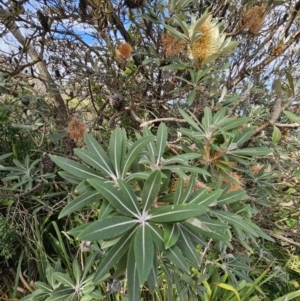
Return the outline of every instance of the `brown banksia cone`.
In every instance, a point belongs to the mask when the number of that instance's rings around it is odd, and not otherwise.
[[[127,7],[132,9],[142,7],[144,3],[144,0],[125,0],[124,3]]]
[[[84,139],[84,133],[86,129],[86,128],[84,124],[76,118],[73,118],[68,124],[67,131],[69,135],[70,138],[77,142]]]
[[[194,59],[199,61],[200,62],[201,62],[213,54],[217,53],[220,45],[220,35],[218,27],[214,26],[211,21],[211,18],[208,18],[204,23],[202,26],[200,26],[199,30],[202,35],[191,47],[191,53]]]
[[[186,43],[182,40],[176,39],[171,33],[167,32],[168,33],[165,33],[162,39],[162,46],[166,56],[174,56],[178,55],[184,50]]]
[[[271,55],[276,56],[278,56],[282,54],[286,48],[285,44],[281,43],[271,51]]]
[[[129,58],[130,57],[133,50],[133,49],[129,43],[124,43],[120,45],[116,48],[116,54],[117,58],[121,60],[125,60]]]
[[[203,182],[196,180],[194,188],[194,191],[201,190],[199,189],[205,188],[209,190],[211,189],[203,183]],[[173,192],[175,192],[177,188],[179,182],[179,178],[176,178],[172,180],[170,191]],[[187,176],[183,179],[184,189],[187,187],[191,177]]]
[[[50,157],[48,153],[44,152],[41,158],[41,163],[43,168],[43,172],[44,174],[49,173],[51,173],[53,171],[54,163]]]
[[[235,191],[243,189],[244,185],[244,177],[236,172],[231,172],[227,174],[230,175],[228,176],[236,182],[234,183],[228,179],[223,179],[223,183],[226,184],[230,184],[229,192]]]
[[[260,6],[255,6],[247,10],[245,14],[242,19],[241,26],[243,28],[247,28],[249,32],[249,33],[254,34],[258,34],[258,33],[262,26],[266,15],[266,8],[265,4]]]

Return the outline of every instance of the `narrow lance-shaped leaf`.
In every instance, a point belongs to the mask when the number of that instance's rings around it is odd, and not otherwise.
[[[75,278],[76,284],[79,284],[81,279],[81,269],[80,267],[77,259],[74,259],[72,265],[73,274]]]
[[[150,143],[149,142],[153,140],[153,137],[149,136],[147,136],[139,139],[131,146],[128,152],[127,157],[125,161],[122,173],[122,178],[123,180],[126,174],[126,173],[130,167],[133,162],[144,148]]]
[[[111,172],[114,173],[114,169],[109,157],[102,147],[95,138],[91,135],[87,133],[84,134],[84,139],[86,144],[89,151],[97,156],[99,165],[100,165],[111,173]]]
[[[124,198],[120,191],[117,190],[114,186],[109,183],[106,183],[100,180],[92,179],[88,180],[88,181],[96,190],[100,192],[102,196],[106,198],[117,211],[123,215],[132,216],[137,216],[136,212],[131,209],[132,205],[128,202],[126,198]]]
[[[152,266],[154,254],[154,248],[150,230],[146,223],[145,223],[140,226],[136,232],[134,240],[134,251],[137,269],[138,270],[139,282],[141,284],[143,284],[147,278],[150,272]]]
[[[97,280],[101,279],[112,266],[117,263],[119,259],[121,259],[123,255],[127,252],[129,247],[132,240],[132,238],[136,231],[132,231],[129,235],[126,235],[122,236],[120,240],[108,251],[98,267],[94,277],[93,282],[97,282]]]
[[[65,206],[62,210],[59,215],[59,218],[61,218],[69,214],[73,213],[73,212],[86,206],[91,203],[100,199],[101,195],[98,191],[90,191],[92,192],[87,192],[82,194],[73,200]]]
[[[158,170],[152,173],[146,181],[143,188],[142,195],[142,200],[143,210],[146,211],[149,209],[152,204],[159,193],[161,184],[161,172]]]
[[[135,257],[134,250],[134,244],[132,243],[129,250],[128,254],[127,265],[127,277],[128,281],[127,282],[128,296],[128,300],[137,301],[141,300],[140,299],[140,284],[138,275],[137,264]]]
[[[110,158],[115,170],[117,177],[117,178],[121,178],[122,170],[122,169],[124,162],[126,150],[126,135],[125,131],[120,129],[121,128],[116,128],[113,132],[110,138],[109,147],[109,152]]]
[[[156,251],[154,249],[154,254],[152,267],[147,279],[148,288],[151,294],[152,293],[153,293],[157,287],[158,286],[157,279],[158,271],[158,267]]]
[[[157,134],[156,149],[157,147],[157,159],[156,166],[159,166],[161,158],[163,154],[165,149],[168,136],[167,128],[164,123],[161,123],[159,126]]]
[[[69,275],[68,274],[64,274],[60,272],[57,272],[53,273],[53,278],[57,280],[59,282],[69,287],[74,287],[75,284],[74,283],[71,279]]]
[[[98,220],[93,222],[79,234],[79,239],[87,241],[96,241],[103,240],[112,239],[128,231],[132,228],[137,224],[138,220],[125,217],[121,216],[109,216],[101,220]]]
[[[102,179],[103,177],[97,172],[92,169],[85,166],[84,165],[69,159],[51,155],[51,158],[58,166],[72,175],[76,175],[76,177],[83,179],[97,178]]]
[[[176,244],[177,241],[179,237],[180,233],[176,223],[175,223],[172,225],[167,224],[164,228],[164,244],[166,249],[170,248],[171,247]]]
[[[85,162],[96,169],[100,171],[103,175],[111,177],[113,180],[115,177],[115,173],[112,165],[109,159],[107,160],[109,161],[104,161],[104,159],[87,150],[78,149],[74,149],[74,153]]]
[[[255,147],[251,148],[247,148],[230,151],[227,153],[230,154],[249,156],[263,156],[268,154],[272,151],[269,148],[265,147]]]
[[[149,220],[160,223],[174,222],[183,221],[189,218],[196,217],[197,217],[206,213],[207,209],[206,207],[200,205],[188,204],[180,204],[178,205],[168,205],[161,207],[153,209],[149,214]]]
[[[140,207],[135,193],[132,187],[125,182],[121,180],[117,180],[117,182],[120,188],[120,190],[123,196],[127,200],[128,204],[131,204],[131,209],[136,212],[136,214],[140,215]]]

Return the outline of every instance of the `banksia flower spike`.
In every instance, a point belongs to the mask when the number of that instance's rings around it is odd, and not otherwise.
[[[185,44],[187,44],[182,40],[177,39],[170,33],[168,32],[163,36],[162,41],[162,46],[166,56],[174,56],[179,55],[181,51],[185,48]]]
[[[67,131],[69,135],[70,138],[77,142],[81,140],[83,140],[85,129],[86,131],[86,128],[84,124],[82,122],[75,118],[73,118],[68,124]]]
[[[258,33],[262,26],[266,15],[265,10],[266,10],[266,6],[264,5],[260,5],[262,6],[255,6],[247,10],[244,16],[243,17],[241,27],[243,28],[247,28],[249,32],[249,33],[254,34],[258,34]]]
[[[41,158],[41,162],[43,169],[43,173],[51,173],[53,171],[54,163],[50,157],[48,153],[44,152]]]
[[[129,58],[130,57],[133,50],[133,49],[129,43],[124,43],[120,45],[116,48],[116,54],[117,58],[121,60],[125,60]]]
[[[192,55],[193,59],[197,60],[201,62],[213,54],[217,53],[219,49],[220,43],[220,36],[218,27],[213,25],[211,21],[211,17],[210,17],[200,26],[199,31],[202,35],[198,40],[191,45],[191,49],[190,51]]]

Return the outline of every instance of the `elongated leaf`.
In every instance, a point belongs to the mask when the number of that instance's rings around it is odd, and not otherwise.
[[[146,223],[145,223],[140,226],[136,232],[134,240],[134,250],[136,265],[138,271],[139,281],[140,285],[145,282],[150,272],[153,262],[154,252],[154,248],[150,230]]]
[[[180,233],[176,223],[172,224],[174,225],[166,225],[164,229],[164,244],[166,249],[167,249],[175,245],[179,237]]]
[[[161,207],[153,209],[150,213],[149,219],[154,222],[162,223],[183,221],[184,220],[189,219],[187,218],[197,217],[206,213],[207,209],[206,207],[200,205],[188,204],[182,204],[178,205],[168,205]]]
[[[251,156],[263,156],[268,154],[272,152],[271,151],[269,148],[263,147],[254,147],[252,148],[247,148],[230,151],[227,153],[232,154],[238,155]]]
[[[102,219],[109,215],[113,210],[113,206],[106,200],[105,199],[102,203],[98,218],[98,219]]]
[[[77,178],[84,179],[96,178],[101,179],[103,178],[100,174],[92,169],[85,166],[84,165],[69,159],[60,157],[54,155],[50,155],[51,158],[58,166],[72,175],[76,175]]]
[[[191,239],[189,235],[189,232],[185,231],[185,229],[180,227],[180,225],[179,224],[180,233],[180,237],[177,243],[177,245],[180,249],[186,258],[190,260],[195,266],[195,267],[199,267],[200,263],[200,261],[199,256],[195,250],[196,248]]]
[[[64,179],[71,183],[76,184],[80,184],[78,183],[82,182],[82,178],[77,177],[67,172],[63,171],[59,171],[58,174]]]
[[[165,160],[162,164],[164,166],[172,164],[176,164],[179,163],[184,164],[188,164],[188,161],[191,160],[195,159],[200,157],[202,155],[195,153],[187,153],[189,154],[184,154],[175,156],[170,158],[170,159]]]
[[[157,150],[157,159],[156,166],[159,166],[161,158],[162,158],[166,145],[167,140],[168,136],[167,128],[164,123],[160,123],[157,134],[156,146]]]
[[[194,190],[196,181],[196,176],[197,178],[196,174],[192,174],[189,178],[188,180],[188,184],[185,190],[181,200],[180,199],[180,203],[186,203],[189,198],[191,194]]]
[[[78,239],[79,234],[86,228],[90,225],[88,224],[84,224],[79,226],[78,226],[74,228],[73,228],[67,232],[69,234],[73,236],[77,239]]]
[[[233,140],[233,142],[237,144],[238,147],[242,146],[243,144],[251,138],[253,132],[253,128],[251,127],[249,128],[247,128],[237,135],[235,137]]]
[[[37,288],[47,292],[52,292],[52,290],[51,286],[45,283],[40,281],[38,281],[34,282],[34,283]]]
[[[292,292],[285,295],[279,298],[278,298],[275,300],[273,301],[282,301],[291,300],[295,298],[300,296],[300,290],[299,290]]]
[[[86,258],[85,264],[83,272],[82,279],[85,279],[88,274],[89,272],[90,274],[90,270],[92,266],[95,262],[97,254],[98,253],[94,253],[90,255]]]
[[[182,198],[184,187],[184,182],[182,178],[177,179],[176,188],[174,196],[173,204],[178,205],[176,204],[180,204]]]
[[[183,118],[198,132],[202,133],[204,136],[204,132],[202,131],[202,127],[199,122],[194,116],[193,114],[189,113],[192,115],[190,117],[186,112],[181,109],[179,109],[179,111]],[[193,118],[194,117],[194,120]]]
[[[117,176],[117,178],[121,178],[125,157],[126,149],[126,135],[125,131],[120,129],[121,128],[116,128],[113,132],[110,138],[109,147],[109,155]]]
[[[70,288],[74,288],[75,286],[74,282],[73,281],[68,274],[64,274],[60,272],[56,272],[54,273],[53,274],[53,278],[59,282],[69,287]]]
[[[138,273],[137,264],[135,257],[134,250],[134,244],[132,243],[129,250],[127,262],[127,276],[128,282],[127,280],[128,296],[128,300],[137,301],[141,300],[140,299],[140,286]]]
[[[222,129],[223,131],[227,131],[238,127],[251,121],[251,119],[247,117],[240,117],[238,118],[227,118],[225,122],[222,125]]]
[[[97,154],[97,155],[87,150],[79,149],[74,149],[74,153],[85,162],[96,169],[100,171],[104,176],[108,176],[112,178],[113,180],[116,176],[112,165],[108,157],[108,161],[104,161],[104,159]]]
[[[151,270],[148,276],[147,281],[148,288],[151,294],[152,293],[156,290],[156,289],[158,285],[157,277],[158,273],[158,267],[156,251],[154,251],[153,263],[151,269]]]
[[[79,285],[81,278],[81,269],[80,267],[77,259],[74,259],[72,265],[73,274],[77,285],[78,283]]]
[[[156,198],[160,191],[161,181],[161,172],[158,170],[152,173],[147,180],[144,185],[142,193],[142,200],[143,210],[146,211],[149,209]]]
[[[77,210],[82,208],[93,202],[98,200],[101,198],[101,194],[97,191],[90,191],[92,192],[87,192],[80,195],[80,196],[73,200],[65,206],[62,210],[59,215],[59,218],[61,218],[72,213]]]
[[[121,216],[109,216],[101,220],[95,221],[89,224],[89,226],[82,231],[79,235],[79,240],[92,241],[97,241],[101,240],[112,239],[126,232],[135,226],[139,221],[133,219]]]
[[[189,273],[188,265],[185,259],[181,253],[178,247],[174,246],[168,249],[165,249],[164,245],[163,234],[162,230],[155,225],[151,223],[149,223],[149,225],[151,232],[152,237],[155,243],[160,250],[162,252],[166,255],[171,262],[181,270],[184,272]]]
[[[248,199],[248,195],[247,195],[245,190],[237,190],[239,191],[234,191],[229,193],[223,194],[220,197],[218,201],[218,203],[219,205],[230,204],[237,201],[242,200]]]
[[[204,112],[204,117],[202,119],[202,125],[204,130],[207,131],[212,124],[212,119],[213,121],[211,109],[209,107],[205,107]]]
[[[102,196],[106,198],[117,211],[123,215],[132,216],[137,216],[137,213],[131,209],[132,205],[133,204],[129,203],[125,197],[123,197],[122,193],[115,188],[114,186],[109,183],[106,183],[100,180],[94,179],[90,179],[89,182],[94,188],[102,194]]]
[[[77,193],[82,193],[86,192],[95,191],[95,189],[85,180],[82,181],[76,186],[75,191]]]
[[[285,110],[284,112],[283,110],[283,112],[291,122],[298,123],[300,123],[300,117],[291,112]]]
[[[126,173],[135,159],[137,158],[140,153],[153,139],[153,137],[149,136],[145,136],[147,137],[143,137],[137,140],[130,148],[127,155],[122,173],[122,179],[125,177]]]
[[[206,189],[202,189],[198,191],[197,191],[191,195],[188,201],[191,204],[196,204],[204,206],[209,206],[217,202],[217,200],[220,196],[222,194],[222,190],[220,189],[210,192]]]
[[[167,169],[169,169],[177,173],[178,173],[182,170],[186,172],[192,172],[190,173],[200,174],[204,176],[210,176],[209,172],[208,172],[205,170],[204,169],[193,166],[187,166],[183,165],[179,166],[174,165],[170,166],[169,165],[164,167],[163,166],[162,170]],[[183,175],[185,175],[184,172]]]
[[[122,236],[120,240],[108,251],[98,267],[94,277],[93,282],[97,283],[97,280],[101,279],[112,266],[117,263],[119,259],[121,259],[123,255],[127,252],[129,247],[132,240],[132,238],[136,231],[132,231],[129,235],[126,235]]]
[[[278,127],[274,126],[273,125],[272,141],[273,144],[277,144],[281,139],[282,135],[281,132]]]
[[[123,196],[127,200],[128,204],[131,204],[131,209],[136,212],[136,214],[140,215],[140,207],[135,193],[132,187],[130,186],[125,182],[121,180],[117,180],[117,182],[120,188],[120,190]]]

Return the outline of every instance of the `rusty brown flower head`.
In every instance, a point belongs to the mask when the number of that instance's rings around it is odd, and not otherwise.
[[[120,45],[116,48],[116,54],[117,58],[121,60],[125,60],[129,58],[130,57],[133,50],[133,49],[129,43],[124,43]]]
[[[86,129],[86,128],[84,124],[76,118],[73,118],[68,124],[67,131],[69,135],[70,138],[77,142],[84,139],[84,133]]]

